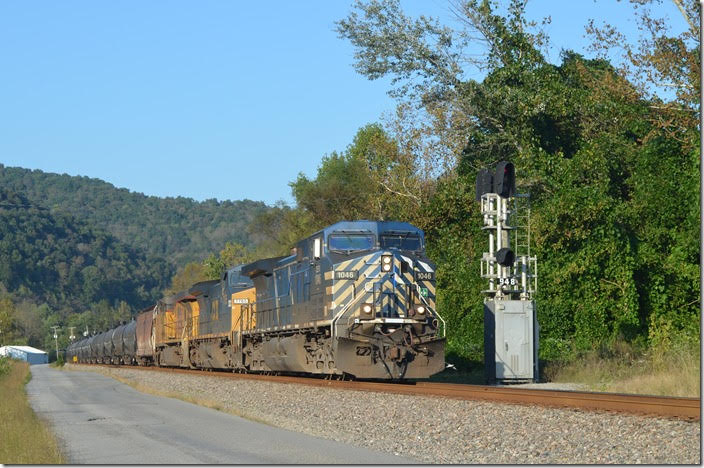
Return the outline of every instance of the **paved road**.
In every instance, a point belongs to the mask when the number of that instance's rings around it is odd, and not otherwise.
[[[70,464],[263,464],[331,464],[338,463],[361,464],[408,464],[414,461],[261,424],[211,409],[174,399],[145,394],[115,380],[93,372],[61,371],[45,365],[35,365],[31,367],[32,378],[27,387],[30,402],[37,413],[50,421],[55,432],[62,442]]]

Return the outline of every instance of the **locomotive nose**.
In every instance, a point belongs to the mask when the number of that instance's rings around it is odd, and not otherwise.
[[[382,317],[409,317],[414,307],[412,298],[413,292],[413,287],[412,266],[406,258],[398,252],[391,250],[382,252],[380,256],[380,288],[379,303]]]

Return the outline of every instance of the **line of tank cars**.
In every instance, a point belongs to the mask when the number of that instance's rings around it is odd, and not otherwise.
[[[297,243],[290,256],[263,259],[228,269],[220,280],[201,282],[142,311],[131,322],[72,344],[65,350],[68,362],[217,369],[251,372],[299,373],[374,379],[426,378],[444,369],[445,323],[435,309],[435,266],[425,255],[425,240],[423,231],[405,222],[343,221],[328,227]]]

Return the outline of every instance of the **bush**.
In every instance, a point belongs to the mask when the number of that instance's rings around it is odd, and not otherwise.
[[[10,367],[10,359],[7,357],[0,357],[0,376],[3,376],[9,373]]]
[[[551,337],[548,337],[539,341],[539,356],[541,360],[563,362],[573,361],[575,358],[575,354],[572,345],[569,340]]]

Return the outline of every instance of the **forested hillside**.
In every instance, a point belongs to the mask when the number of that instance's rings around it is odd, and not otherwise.
[[[3,334],[3,342],[22,342],[43,347],[49,342],[48,329],[50,325],[89,327],[91,331],[113,325],[116,321],[129,319],[130,313],[156,301],[173,273],[173,267],[161,258],[150,257],[139,249],[121,242],[113,236],[69,215],[56,213],[32,202],[22,195],[0,187],[0,294],[0,330]]]
[[[200,203],[188,198],[161,198],[121,189],[99,179],[56,174],[14,167],[6,167],[0,164],[0,186],[22,194],[31,202],[44,206],[54,213],[69,214],[111,234],[123,242],[148,254],[166,259],[172,266],[179,266],[191,261],[201,261],[210,254],[223,248],[227,240],[249,246],[255,242],[248,228],[253,218],[267,210],[266,204],[249,200],[227,201],[207,200]]]
[[[0,331],[4,342],[26,343],[48,349],[52,341],[49,327],[55,325],[93,331],[113,326],[159,298],[167,291],[177,270],[198,269],[198,274],[178,287],[185,287],[202,278],[219,275],[222,261],[214,255],[223,249],[254,247],[259,239],[251,228],[253,220],[271,210],[264,203],[251,201],[197,202],[191,199],[151,197],[121,189],[98,179],[46,173],[41,171],[7,167],[0,164]],[[68,334],[62,333],[60,340],[66,341]],[[215,264],[206,270],[207,260]]]

